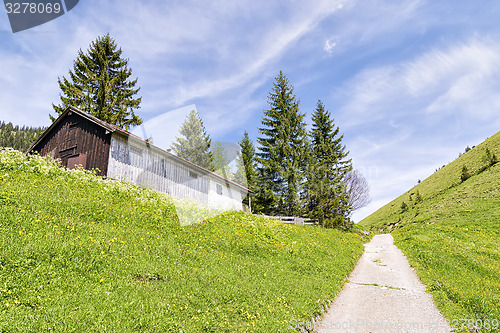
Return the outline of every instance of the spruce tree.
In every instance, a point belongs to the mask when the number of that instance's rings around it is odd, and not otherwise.
[[[312,116],[312,128],[310,132],[310,157],[308,166],[307,195],[307,208],[310,216],[318,219],[322,225],[337,226],[344,223],[350,213],[350,209],[349,196],[345,189],[345,185],[343,181],[345,176],[352,168],[350,159],[347,159],[348,152],[342,143],[343,135],[340,135],[340,129],[335,124],[329,112],[325,110],[324,104],[319,99],[316,108]]]
[[[171,146],[177,155],[178,156],[211,171],[214,171],[213,159],[210,150],[211,144],[211,140],[205,129],[202,121],[198,113],[194,110],[192,110],[187,117],[180,129],[180,133],[184,136],[180,138],[178,136],[175,141]]]
[[[267,214],[282,214],[295,216],[299,213],[300,205],[299,194],[301,190],[300,185],[304,176],[305,162],[306,135],[304,115],[299,112],[299,102],[286,76],[280,71],[272,90],[268,97],[269,109],[264,111],[262,122],[263,127],[258,129],[262,136],[258,138],[259,148],[258,156],[260,185],[257,199],[260,209]]]
[[[212,157],[213,168],[216,173],[223,177],[227,179],[232,179],[233,175],[231,171],[230,165],[229,165],[231,161],[229,160],[228,155],[222,143],[217,141],[212,146],[210,150]]]
[[[240,147],[240,151],[236,159],[236,163],[237,169],[235,177],[235,181],[253,191],[256,191],[257,168],[256,164],[255,147],[250,139],[247,131],[245,131],[243,137],[239,143]],[[246,197],[243,202],[249,206],[249,199],[250,198]]]
[[[245,178],[245,182],[248,189],[255,190],[255,183],[257,175],[256,172],[257,167],[256,164],[255,148],[252,141],[250,140],[249,135],[247,131],[245,131],[243,137],[239,143],[241,151],[239,157],[241,158],[243,167],[243,174]]]
[[[135,88],[138,79],[133,80],[129,79],[133,72],[128,66],[128,60],[121,57],[122,51],[108,34],[99,38],[92,42],[86,54],[79,49],[78,56],[73,65],[73,70],[69,70],[69,78],[58,78],[59,85],[62,91],[60,95],[61,101],[59,105],[52,104],[55,111],[60,114],[69,106],[74,106],[106,122],[127,129],[131,126],[142,124],[142,119],[135,115],[134,110],[140,107],[142,97],[134,98],[141,88]],[[55,117],[49,115],[53,122]]]
[[[486,148],[485,151],[485,155],[484,153],[483,160],[487,163],[486,168],[492,166],[498,162],[498,160],[495,154],[490,152],[489,148]]]

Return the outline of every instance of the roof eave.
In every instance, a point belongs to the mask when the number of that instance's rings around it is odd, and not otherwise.
[[[61,122],[64,117],[72,112],[76,113],[90,121],[98,125],[111,132],[115,132],[115,128],[108,124],[91,115],[84,112],[73,106],[68,106],[60,115],[42,134],[28,149],[25,154],[32,152],[35,147],[46,137],[51,130]]]

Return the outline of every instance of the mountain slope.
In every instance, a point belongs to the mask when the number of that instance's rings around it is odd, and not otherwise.
[[[416,223],[423,220],[426,220],[437,214],[448,211],[448,205],[453,205],[453,199],[454,193],[458,193],[461,182],[461,174],[463,166],[466,166],[471,174],[475,174],[480,173],[482,169],[486,167],[485,155],[487,149],[499,159],[500,157],[500,132],[499,132],[452,162],[437,171],[419,184],[381,208],[360,222],[360,225],[368,227],[375,231],[388,231],[408,223]],[[435,207],[430,204],[436,202],[442,202],[443,207]],[[481,184],[481,188],[483,187],[490,188],[490,184]],[[401,208],[404,202],[408,206],[406,210]],[[421,201],[417,198],[419,194],[421,198]]]
[[[432,294],[438,307],[457,332],[496,332],[500,327],[500,162],[491,166],[486,160],[486,147],[493,154],[500,157],[500,132],[438,171],[424,181],[362,221],[362,225],[381,232],[391,231],[397,246],[403,251],[421,279]],[[462,168],[465,164],[472,176],[465,181],[461,181]],[[417,200],[419,193],[421,198]]]

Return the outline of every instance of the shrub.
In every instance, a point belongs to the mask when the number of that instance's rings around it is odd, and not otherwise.
[[[418,203],[422,202],[422,200],[423,200],[421,195],[417,189],[416,196],[415,200],[417,204]]]
[[[495,154],[492,154],[488,148],[486,148],[485,153],[484,157],[483,155],[483,160],[486,162],[487,166],[488,167],[493,165],[497,163],[498,161],[498,160]]]
[[[331,219],[325,219],[323,223],[323,226],[326,228],[344,228],[347,222],[348,222],[343,216],[339,215]]]
[[[467,179],[471,177],[471,175],[467,167],[465,165],[462,167],[461,176],[461,181],[463,182],[467,180]]]
[[[403,201],[401,205],[401,213],[403,213],[407,211],[408,209],[408,205]]]

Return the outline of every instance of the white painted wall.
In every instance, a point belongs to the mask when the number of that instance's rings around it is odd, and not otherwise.
[[[156,148],[149,146],[143,141],[117,133],[113,133],[111,141],[107,177],[121,180],[138,185],[142,187],[149,188],[169,194],[180,199],[188,198],[193,199],[211,208],[242,210],[242,189],[209,173],[204,173],[199,169],[190,165],[183,163],[173,156]],[[216,190],[218,185],[222,187],[222,194]]]
[[[242,196],[241,192],[227,182],[227,183],[222,180],[210,179],[210,186],[208,198],[209,206],[215,208],[219,208],[225,210],[243,210],[242,200]],[[220,186],[219,189],[216,187]]]

